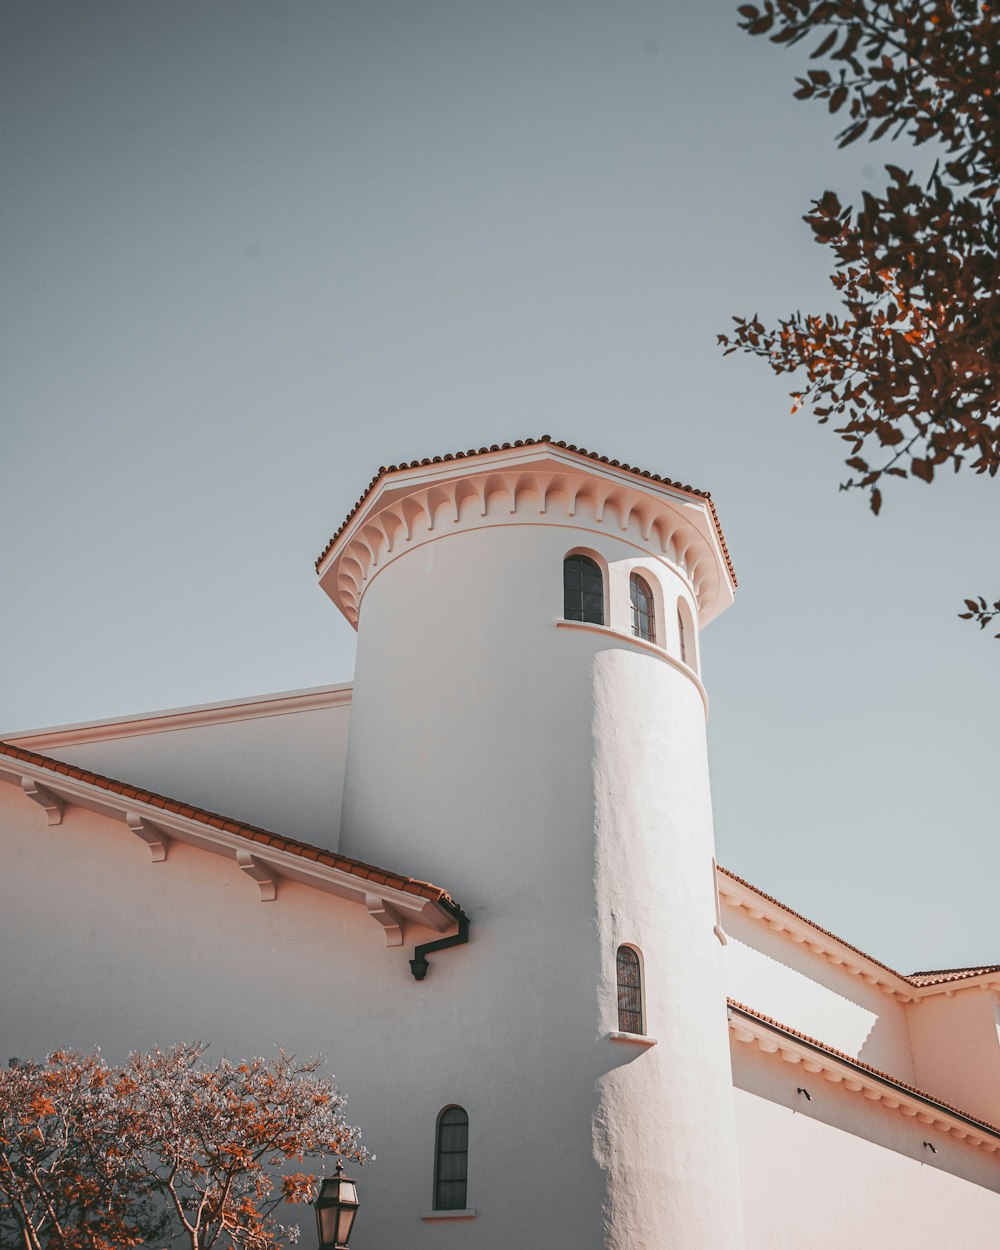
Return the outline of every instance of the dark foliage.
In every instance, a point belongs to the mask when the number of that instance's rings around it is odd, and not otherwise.
[[[917,478],[928,484],[945,466],[996,476],[1000,462],[1000,23],[993,6],[969,0],[766,0],[763,6],[741,5],[741,28],[783,45],[812,41],[811,59],[821,64],[797,80],[796,99],[825,101],[831,113],[844,113],[847,122],[837,136],[840,148],[860,139],[907,136],[916,144],[931,143],[938,159],[926,187],[901,167],[887,165],[888,182],[881,196],[863,192],[861,208],[846,206],[828,189],[805,216],[817,242],[833,250],[832,281],[844,304],[838,315],[794,314],[768,329],[757,317],[735,318],[735,333],[718,337],[727,354],[740,349],[766,359],[776,373],[801,373],[806,386],[792,393],[794,411],[807,402],[821,423],[832,421],[848,448],[846,489],[863,488],[878,514],[888,478]],[[987,623],[1000,609],[969,599],[963,618]]]

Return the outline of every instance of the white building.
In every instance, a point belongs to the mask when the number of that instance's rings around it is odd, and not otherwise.
[[[3,936],[1,1054],[38,1057],[56,1046],[123,1052],[197,1037],[230,1054],[269,1053],[277,1040],[300,1054],[326,1053],[378,1163],[360,1175],[363,1205],[352,1243],[360,1250],[496,1250],[514,1244],[533,1250],[821,1250],[897,1246],[978,1250],[1000,1242],[1000,967],[901,975],[715,864],[698,632],[732,603],[736,582],[714,507],[705,493],[545,438],[382,469],[317,562],[320,585],[360,634],[354,683],[9,736],[0,749],[0,821],[7,868],[0,881]]]

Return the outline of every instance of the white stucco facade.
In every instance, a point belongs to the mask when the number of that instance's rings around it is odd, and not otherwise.
[[[322,588],[359,631],[353,684],[8,736],[0,748],[0,831],[8,870],[0,878],[4,1056],[100,1046],[109,1054],[196,1037],[229,1054],[267,1053],[276,1041],[301,1054],[327,1054],[377,1162],[360,1176],[363,1204],[352,1248],[499,1250],[511,1243],[578,1250],[771,1250],[776,1247],[990,1246],[1000,1225],[1000,968],[904,977],[715,865],[699,631],[732,602],[736,583],[711,501],[701,493],[544,439],[382,470],[317,564]],[[469,1112],[468,1189],[464,1208],[435,1210],[434,1161],[436,1116],[450,1104]],[[603,592],[600,620],[568,619],[563,560],[578,553],[594,563]],[[634,949],[642,972],[642,1032],[622,1029],[616,953]],[[652,639],[633,634],[631,575],[639,574],[653,595]],[[456,942],[429,953],[424,980],[411,973],[416,946],[445,938]],[[517,1229],[508,1192],[516,1177]]]

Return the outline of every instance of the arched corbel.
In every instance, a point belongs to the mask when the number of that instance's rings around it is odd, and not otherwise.
[[[44,786],[32,778],[22,776],[21,783],[22,789],[26,796],[31,799],[45,810],[49,826],[61,824],[65,803]]]
[[[380,517],[386,540],[387,555],[394,551],[396,537],[403,528],[402,521],[395,510],[387,509]]]
[[[259,893],[260,901],[272,901],[276,898],[277,888],[277,877],[250,852],[246,850],[241,849],[236,851],[236,861],[241,870],[247,874],[257,885]]]
[[[127,811],[125,819],[129,828],[149,849],[152,862],[162,862],[166,859],[169,840],[167,836],[159,826],[137,813]]]
[[[404,528],[405,537],[407,541],[412,540],[417,521],[422,517],[426,518],[426,506],[423,496],[409,496],[402,501],[400,509]]]
[[[402,920],[398,912],[387,902],[376,894],[365,894],[365,902],[368,912],[377,923],[382,927],[385,937],[385,943],[387,947],[401,946],[403,942]]]
[[[545,478],[541,488],[540,515],[547,515],[549,503],[549,497],[558,493],[566,493],[566,485],[564,475],[560,474],[550,474]]]
[[[436,514],[438,507],[442,505],[450,506],[453,520],[457,520],[457,514],[455,509],[454,492],[449,493],[441,487],[435,486],[427,491],[424,497],[424,501],[428,524],[428,531],[433,532],[435,528]]]
[[[461,478],[456,481],[454,488],[455,514],[456,523],[460,522],[463,505],[468,501],[472,502],[474,507],[478,504],[482,516],[482,497],[480,483]]]

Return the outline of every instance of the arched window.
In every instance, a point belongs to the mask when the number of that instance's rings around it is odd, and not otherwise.
[[[677,601],[677,621],[680,656],[681,660],[697,673],[698,670],[697,638],[695,621],[690,603],[685,597],[681,596]]]
[[[581,554],[571,554],[564,559],[564,619],[602,625],[604,621],[604,588],[602,570],[595,560]]]
[[[633,573],[630,578],[631,616],[633,636],[651,642],[655,642],[655,626],[653,594],[647,582],[639,574]]]
[[[617,991],[619,1031],[640,1035],[644,1032],[642,1005],[641,973],[639,957],[635,950],[627,946],[619,946],[617,953]]]
[[[459,1210],[467,1208],[468,1118],[467,1112],[460,1106],[449,1106],[440,1113],[437,1123],[435,1155],[434,1210]]]

